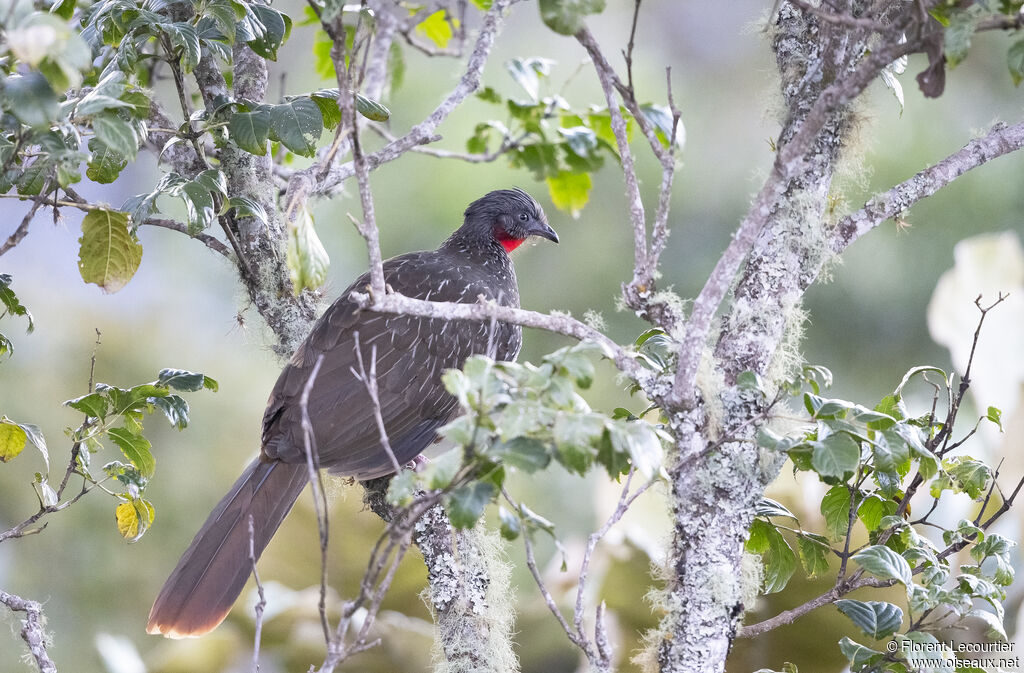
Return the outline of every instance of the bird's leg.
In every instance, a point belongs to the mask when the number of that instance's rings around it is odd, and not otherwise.
[[[403,467],[410,469],[416,472],[420,472],[430,461],[424,454],[419,454]]]

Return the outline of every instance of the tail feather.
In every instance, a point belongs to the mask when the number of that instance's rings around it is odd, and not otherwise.
[[[258,558],[290,509],[307,482],[307,466],[263,461],[256,459],[244,472],[229,492],[214,509],[184,553],[159,594],[150,612],[147,632],[176,638],[202,635],[212,630],[223,621],[243,588],[251,571],[249,519],[253,520],[253,550]]]

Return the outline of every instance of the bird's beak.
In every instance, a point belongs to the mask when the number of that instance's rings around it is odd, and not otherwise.
[[[557,234],[546,222],[538,221],[534,221],[527,230],[527,235],[538,236],[547,239],[555,243],[559,243],[559,238]]]

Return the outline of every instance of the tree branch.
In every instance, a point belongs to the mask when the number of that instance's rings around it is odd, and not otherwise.
[[[22,623],[21,635],[28,647],[30,653],[41,673],[57,673],[57,668],[47,652],[47,639],[43,629],[44,619],[41,606],[38,602],[25,599],[0,589],[0,602],[7,606],[13,612],[25,612],[26,616]]]
[[[961,149],[882,194],[875,196],[861,209],[843,218],[836,226],[830,241],[832,251],[839,253],[860,237],[891,217],[899,216],[917,202],[933,194],[968,171],[1004,155],[1024,148],[1024,121],[1010,126],[1000,123],[995,124],[985,136],[971,140]]]
[[[448,320],[488,321],[493,319],[512,324],[545,330],[574,338],[581,341],[590,341],[598,345],[619,370],[635,381],[646,380],[650,375],[649,371],[642,367],[632,354],[604,334],[566,314],[545,314],[528,310],[503,306],[483,300],[476,304],[426,301],[412,298],[396,293],[379,295],[368,292],[352,292],[350,297],[364,309],[382,312]]]
[[[841,582],[828,591],[795,608],[783,612],[769,619],[742,627],[737,636],[741,638],[751,638],[792,623],[800,617],[820,607],[833,603],[843,596],[863,587],[874,587],[879,588],[892,586],[896,580],[883,580],[871,577],[862,577],[846,582]]]
[[[376,152],[366,155],[366,170],[371,171],[383,164],[394,160],[415,146],[431,141],[435,130],[465,99],[479,87],[480,78],[494,44],[497,33],[504,21],[504,13],[516,0],[495,0],[490,10],[484,15],[483,22],[473,50],[468,60],[465,71],[458,84],[427,118],[415,126],[407,133]],[[297,172],[291,176],[284,200],[288,214],[297,212],[295,205],[296,200],[303,203],[315,194],[329,194],[343,182],[355,174],[355,167],[352,161],[339,166],[332,165],[327,173],[322,177],[312,168]]]
[[[848,76],[839,78],[818,96],[790,140],[779,148],[769,176],[696,299],[678,350],[679,361],[671,395],[671,404],[691,409],[697,402],[695,383],[697,371],[711,327],[713,319],[742,263],[746,259],[773,212],[776,203],[789,186],[791,180],[806,167],[807,159],[805,155],[832,114],[841,107],[853,101],[889,63],[915,50],[919,44],[913,40],[884,45],[869,53]]]

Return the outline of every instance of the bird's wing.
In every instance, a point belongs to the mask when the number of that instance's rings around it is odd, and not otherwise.
[[[408,462],[433,440],[435,429],[448,420],[455,408],[455,400],[442,388],[441,375],[447,368],[460,367],[468,356],[487,351],[491,328],[487,323],[455,322],[361,311],[348,299],[349,291],[369,283],[364,274],[329,307],[287,365],[272,392],[264,419],[264,452],[268,457],[294,463],[305,461],[300,395],[320,354],[324,358],[311,390],[307,407],[321,465],[339,473],[370,479],[394,471],[390,457],[382,450],[374,405],[364,383],[352,373],[360,371],[356,345],[361,349],[365,371],[369,373],[374,355],[380,414],[398,464]],[[396,290],[409,296],[444,301],[474,301],[479,294],[490,294],[485,278],[469,269],[451,269],[450,261],[425,252],[392,259],[385,266],[386,281]],[[501,324],[496,338],[509,340],[508,330]],[[518,332],[513,336],[518,350]]]

